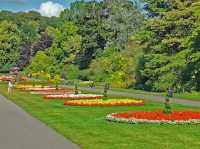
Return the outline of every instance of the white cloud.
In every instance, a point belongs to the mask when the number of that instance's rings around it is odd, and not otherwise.
[[[60,14],[64,9],[64,8],[61,4],[57,3],[53,3],[52,1],[49,1],[45,2],[41,4],[39,9],[38,12],[43,16],[51,17],[54,16],[58,17]]]

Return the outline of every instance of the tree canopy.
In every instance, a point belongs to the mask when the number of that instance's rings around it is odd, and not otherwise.
[[[0,11],[0,72],[8,72],[11,67],[15,66],[19,66],[22,71],[37,74],[39,73],[49,77],[56,75],[61,76],[66,79],[75,79],[90,80],[104,82],[109,82],[112,86],[125,88],[132,87],[154,91],[164,91],[168,88],[172,87],[177,91],[181,91],[200,90],[200,81],[199,77],[200,71],[200,55],[199,51],[200,47],[200,28],[199,24],[200,12],[199,0],[142,0],[143,9],[138,7],[138,1],[124,0],[109,0],[95,1],[88,2],[82,1],[77,1],[71,4],[70,8],[65,9],[59,17],[43,17],[39,13],[32,11],[26,13],[20,12],[16,13],[5,11]]]
[[[172,87],[176,88],[178,90],[190,89],[193,87],[197,89],[200,88],[192,83],[198,82],[191,73],[191,61],[192,59],[191,54],[197,50],[194,42],[193,35],[197,33],[198,27],[197,25],[199,21],[198,17],[195,13],[195,10],[193,6],[196,2],[180,1],[176,1],[167,1],[169,7],[165,8],[160,8],[161,1],[154,1],[150,3],[152,8],[157,8],[153,10],[158,12],[159,16],[151,18],[146,21],[142,32],[139,33],[137,37],[141,44],[145,44],[147,46],[143,49],[144,53],[143,60],[143,64],[140,66],[138,84],[142,84],[144,89],[145,88],[149,90],[160,91],[165,91],[167,88]]]

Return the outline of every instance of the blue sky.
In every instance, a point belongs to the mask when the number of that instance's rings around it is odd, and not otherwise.
[[[74,1],[77,1],[75,0],[0,0],[0,10],[4,10],[19,11],[25,11],[33,9],[39,9],[40,5],[43,3],[48,1],[52,1],[54,3],[58,3],[64,6],[65,7],[69,7],[70,3]],[[85,1],[90,1],[88,0],[87,0]]]
[[[16,12],[17,11],[25,11],[34,10],[40,12],[41,15],[50,17],[53,16],[59,16],[59,14],[65,9],[63,8],[69,7],[71,2],[77,1],[75,0],[0,0],[0,10],[8,10]],[[84,0],[87,1],[91,1],[89,0]],[[137,0],[135,1],[139,1],[141,0]],[[97,0],[99,1],[101,0]]]
[[[25,11],[33,9],[39,9],[40,5],[45,2],[50,1],[52,1],[54,3],[58,3],[64,6],[64,7],[68,7],[72,1],[75,1],[73,0],[0,0],[0,10],[4,10],[21,11]]]

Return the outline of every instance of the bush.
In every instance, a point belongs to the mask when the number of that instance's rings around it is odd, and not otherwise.
[[[153,90],[156,91],[162,92],[167,90],[169,88],[173,86],[174,86],[175,82],[176,78],[175,80],[176,76],[174,74],[170,73],[166,74],[162,76],[157,80],[159,81],[154,82],[153,86]]]
[[[90,69],[84,69],[86,70],[81,70],[78,77],[79,80],[87,81],[91,79],[89,79],[92,75],[92,73]]]
[[[79,66],[73,65],[66,65],[64,68],[63,75],[66,80],[73,80],[78,79],[78,78],[80,71],[78,67]]]

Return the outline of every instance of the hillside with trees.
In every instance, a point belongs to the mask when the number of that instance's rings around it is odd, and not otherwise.
[[[91,80],[97,82],[109,82],[113,87],[128,88],[134,88],[152,91],[163,91],[172,86],[177,92],[181,92],[195,90],[200,91],[200,80],[199,76],[200,72],[200,28],[199,23],[200,11],[200,1],[196,0],[151,0],[141,1],[142,9],[138,7],[137,2],[133,2],[129,0],[104,0],[102,1],[93,1],[87,2],[83,1],[79,1],[72,3],[70,8],[64,10],[59,17],[43,17],[38,13],[33,11],[26,13],[19,12],[17,13],[6,11],[0,11],[0,72],[8,72],[14,66],[20,67],[23,73],[30,74],[39,79],[48,79],[57,75],[67,80],[78,79],[86,81]]]

